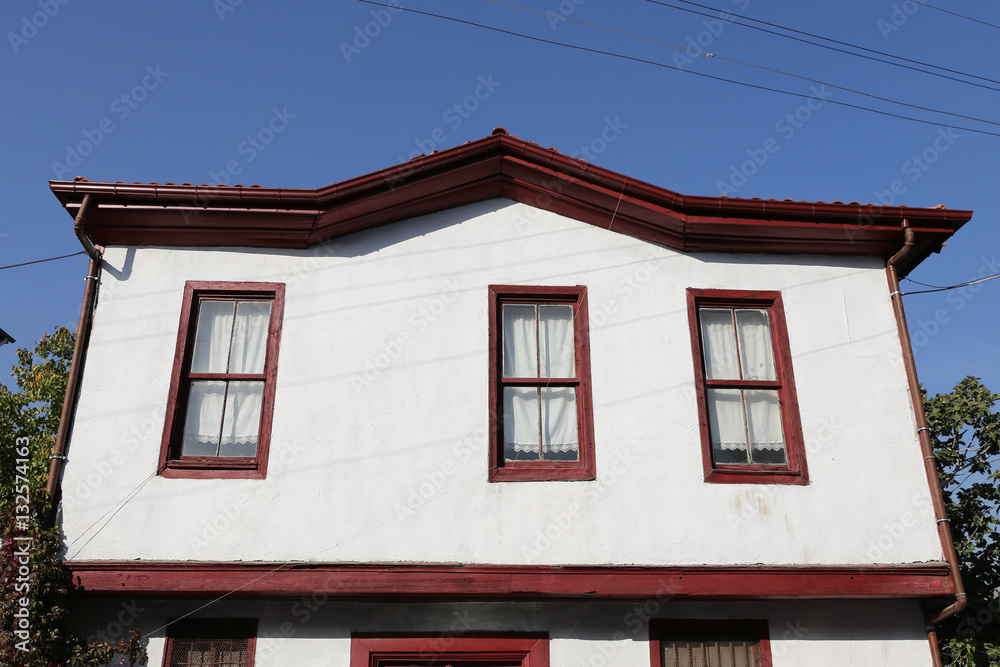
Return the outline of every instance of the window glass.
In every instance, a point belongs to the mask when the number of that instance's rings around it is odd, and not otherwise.
[[[776,375],[769,324],[766,311],[740,309],[735,311],[736,324],[739,335],[739,343],[742,374],[743,379],[750,380],[776,380]]]
[[[504,304],[503,309],[503,375],[507,377],[538,378],[537,331],[536,310],[534,305],[514,304]]]
[[[573,308],[568,305],[538,305],[539,324],[540,370],[539,377],[554,378],[566,378],[575,376]]]
[[[233,330],[233,339],[229,367],[229,373],[259,374],[264,372],[264,368],[271,304],[267,302],[239,302],[236,308],[236,314]]]
[[[231,301],[204,301],[200,304],[195,343],[191,368],[191,372],[200,373],[226,373],[231,345],[235,303]]]
[[[703,308],[699,310],[701,323],[705,370],[707,379],[740,379],[740,373],[732,311],[727,309],[717,309]]]

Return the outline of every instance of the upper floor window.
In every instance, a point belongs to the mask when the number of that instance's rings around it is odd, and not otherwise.
[[[276,283],[215,283],[187,282],[185,292],[159,471],[166,476],[205,477],[265,477],[284,287]]]
[[[174,622],[168,625],[163,667],[253,667],[257,624],[255,619],[189,619]]]
[[[491,419],[490,480],[550,480],[593,479],[595,475],[586,287],[490,286],[490,415]]]
[[[719,482],[804,484],[808,482],[788,341],[780,292],[688,290],[706,480]]]
[[[663,620],[655,619],[650,621],[651,667],[772,667],[771,654],[766,621],[746,620]]]

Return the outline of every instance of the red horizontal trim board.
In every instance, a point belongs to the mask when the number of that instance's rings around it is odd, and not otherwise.
[[[972,217],[972,211],[834,203],[687,196],[631,178],[502,133],[316,190],[228,186],[49,181],[52,191],[72,216],[88,193],[93,203],[83,224],[85,233],[97,244],[114,245],[221,246],[303,248],[344,235],[500,196],[682,251],[755,252],[890,256],[903,245],[901,223],[905,218],[917,233],[916,250],[898,267],[902,276],[943,245],[946,239]]]
[[[243,599],[281,599],[316,593],[348,599],[430,600],[435,599],[571,599],[575,598],[644,599],[653,596],[711,600],[766,599],[932,598],[954,594],[947,563],[888,566],[724,566],[653,567],[532,566],[288,563],[154,562],[129,561],[67,561],[77,593],[95,595],[145,595],[159,597],[210,597],[224,594]]]

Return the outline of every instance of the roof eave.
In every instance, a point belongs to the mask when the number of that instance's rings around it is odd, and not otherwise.
[[[917,233],[918,249],[899,270],[904,276],[971,218],[972,211],[940,208],[884,207],[876,205],[684,196],[502,133],[319,189],[283,189],[235,186],[106,183],[51,181],[50,188],[72,215],[88,193],[94,203],[84,230],[94,242],[106,245],[227,246],[301,248],[363,230],[492,198],[503,197],[683,251],[756,252],[891,256],[902,244],[901,224],[905,218]]]

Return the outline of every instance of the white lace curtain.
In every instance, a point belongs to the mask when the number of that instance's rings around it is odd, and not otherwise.
[[[193,380],[190,385],[182,450],[183,456],[254,456],[256,452],[264,384],[263,380]],[[206,301],[200,305],[191,373],[263,374],[271,304],[267,302]]]
[[[699,312],[707,379],[776,380],[776,372],[767,311],[752,309],[701,308]],[[783,453],[784,447],[780,408],[777,389],[734,389],[711,388],[706,391],[713,448],[729,461],[738,452],[744,452],[744,462],[754,462],[754,452],[765,450]]]
[[[568,305],[506,304],[502,308],[503,374],[506,378],[571,378],[576,377],[573,308]],[[506,386],[503,392],[503,414],[505,449],[510,452],[529,454],[528,458],[544,458],[551,454],[577,453],[578,449],[576,387],[520,387]]]

